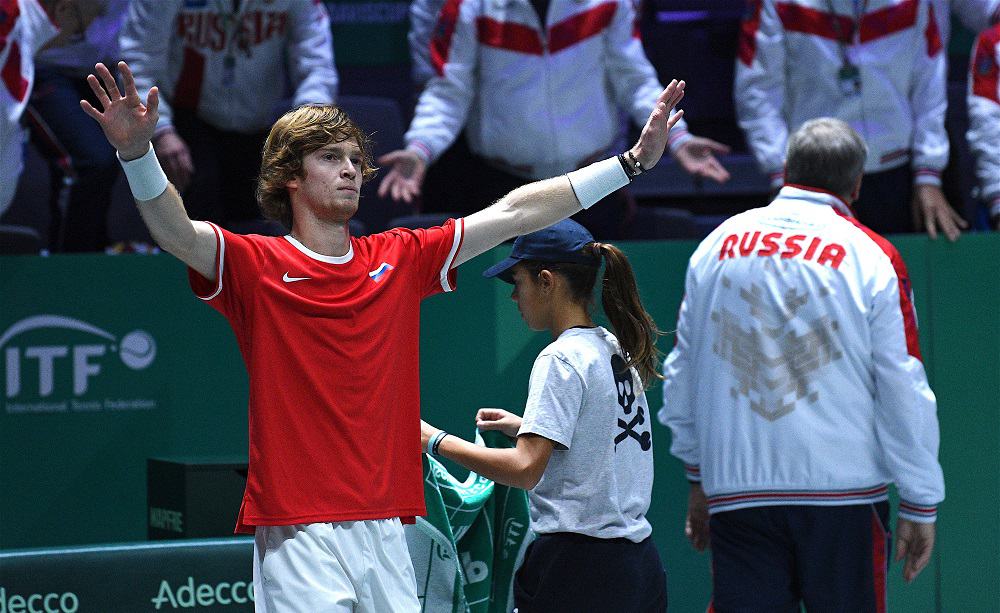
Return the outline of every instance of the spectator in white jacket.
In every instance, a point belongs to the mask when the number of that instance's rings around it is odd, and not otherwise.
[[[334,103],[339,82],[334,65],[329,15],[323,3],[312,0],[133,0],[119,39],[123,58],[133,69],[139,90],[145,93],[154,83],[162,89],[160,116],[153,143],[169,178],[182,192],[190,215],[251,231],[261,229],[253,221],[260,217],[254,192],[264,139],[291,86],[293,90],[292,106],[308,103]]]
[[[882,233],[911,232],[924,226],[932,238],[941,230],[953,241],[968,224],[952,209],[941,190],[941,174],[948,160],[949,145],[944,126],[946,103],[946,63],[938,16],[931,0],[872,0],[861,3],[850,0],[753,0],[742,25],[734,88],[738,121],[761,168],[771,176],[774,189],[781,186],[787,135],[812,118],[830,114],[848,122],[865,140],[869,150],[862,193],[853,207],[863,223]]]
[[[970,66],[968,105],[969,109],[969,129],[967,137],[976,161],[976,175],[979,183],[981,200],[987,205],[991,228],[1000,231],[1000,23],[980,34],[976,42]]]
[[[512,188],[543,177],[566,173],[604,156],[620,135],[619,114],[624,110],[639,126],[644,122],[662,86],[644,51],[638,34],[635,9],[631,0],[513,0],[501,3],[484,0],[446,0],[435,10],[436,0],[417,0],[411,11],[411,48],[419,77],[421,57],[428,58],[433,74],[417,103],[415,115],[406,134],[406,148],[383,156],[378,162],[390,169],[380,185],[380,194],[408,202],[421,195],[427,167],[437,161],[464,131],[468,154],[463,148],[464,168],[449,181],[461,180],[460,201],[443,209],[466,213],[484,208]],[[706,138],[692,136],[682,124],[671,133],[670,151],[687,172],[723,183],[730,175],[714,156],[729,148]],[[605,206],[577,219],[599,238],[616,237],[623,214],[625,193],[612,194],[618,206]],[[425,196],[423,210],[441,210],[444,205]]]
[[[35,55],[44,48],[65,45],[79,38],[94,19],[104,11],[105,3],[101,0],[8,0],[0,3],[0,117],[0,215],[8,209],[14,196],[19,178],[24,166],[24,144],[27,136],[21,122],[34,84],[35,74]]]

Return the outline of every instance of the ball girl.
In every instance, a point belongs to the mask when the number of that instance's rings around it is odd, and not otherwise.
[[[497,482],[528,490],[532,529],[537,535],[515,577],[514,594],[518,613],[570,611],[644,612],[666,610],[666,577],[645,516],[650,504],[653,468],[649,407],[643,389],[658,375],[657,326],[641,304],[632,268],[624,254],[612,245],[595,242],[588,231],[570,219],[516,239],[509,257],[483,273],[515,285],[511,296],[530,329],[550,331],[553,340],[534,361],[523,418],[500,409],[480,409],[475,420],[480,430],[499,430],[516,440],[515,448],[494,450],[473,444],[422,422],[422,442],[429,453],[443,456]],[[594,287],[602,261],[605,265],[601,301],[615,333],[594,324],[589,312]]]

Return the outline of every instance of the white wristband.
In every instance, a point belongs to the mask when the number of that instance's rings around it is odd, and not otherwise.
[[[629,179],[617,157],[613,157],[592,164],[578,170],[570,172],[567,176],[583,209],[589,208],[606,196],[628,184]]]
[[[123,160],[119,153],[118,158],[122,166],[132,193],[135,199],[139,201],[146,201],[151,200],[163,194],[167,187],[168,180],[159,163],[151,143],[149,149],[142,157],[129,161]]]

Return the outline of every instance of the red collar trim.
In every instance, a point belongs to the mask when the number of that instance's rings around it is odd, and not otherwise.
[[[784,186],[812,192],[824,194],[835,198],[852,216],[856,217],[856,214],[850,204],[839,195],[825,189],[809,186],[789,183],[785,183]]]

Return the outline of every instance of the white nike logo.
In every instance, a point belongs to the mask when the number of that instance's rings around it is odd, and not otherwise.
[[[287,283],[292,282],[311,279],[310,277],[290,277],[287,271],[282,278],[283,281]]]

